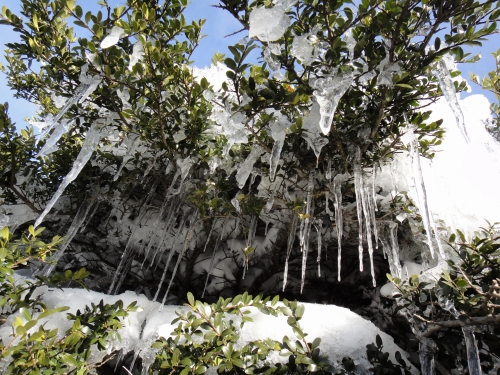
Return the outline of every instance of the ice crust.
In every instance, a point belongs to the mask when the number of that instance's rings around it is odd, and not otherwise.
[[[259,7],[252,10],[249,17],[250,26],[249,31],[249,37],[251,38],[255,37],[264,42],[272,42],[281,38],[289,27],[290,23],[290,19],[286,14],[287,6],[279,4],[271,8]]]

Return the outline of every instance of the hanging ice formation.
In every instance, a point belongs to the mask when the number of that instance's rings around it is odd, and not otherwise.
[[[72,168],[69,173],[65,176],[58,189],[52,198],[48,203],[40,216],[36,221],[34,227],[39,226],[49,212],[70,183],[75,180],[90,158],[95,148],[99,142],[101,134],[101,126],[95,122],[87,132],[85,140],[81,150],[73,164]]]
[[[435,375],[435,359],[434,361],[435,344],[433,340],[427,337],[419,337],[419,356],[421,367],[421,371],[422,375]]]
[[[321,151],[324,146],[329,143],[328,139],[321,134],[321,128],[317,126],[321,121],[320,105],[315,101],[314,101],[311,107],[309,115],[310,116],[304,117],[302,129],[302,136],[306,141],[315,154],[318,162]]]
[[[239,165],[236,176],[236,180],[240,189],[243,188],[249,176],[253,169],[254,164],[263,152],[262,147],[258,144],[254,142],[252,149],[250,153],[247,157],[244,162]]]
[[[338,174],[334,177],[333,182],[332,190],[335,198],[334,203],[335,221],[337,234],[338,244],[338,281],[341,282],[341,250],[342,246],[343,226],[342,194],[341,189],[343,183],[347,181],[352,176],[347,173],[345,174]]]
[[[286,135],[285,129],[290,125],[288,121],[284,117],[280,117],[271,127],[271,135],[275,142],[272,149],[270,160],[270,181],[274,181],[277,167],[279,162]]]
[[[123,28],[117,26],[113,26],[110,32],[101,42],[100,46],[102,49],[106,49],[111,47],[117,44],[120,39],[126,35],[124,29],[121,29]]]
[[[80,228],[83,224],[93,206],[97,204],[95,201],[89,200],[88,202],[84,202],[80,207],[77,212],[66,234],[62,243],[59,248],[56,252],[51,258],[49,263],[45,265],[41,271],[36,273],[37,275],[46,277],[50,276],[50,275],[63,255]]]
[[[326,77],[317,79],[314,85],[316,90],[313,93],[320,107],[320,111],[321,117],[319,125],[323,134],[328,135],[330,131],[334,116],[336,110],[340,100],[352,83],[353,73],[340,72]]]
[[[286,11],[298,0],[283,0],[285,1],[280,1],[271,8],[259,7],[252,10],[249,17],[249,37],[251,38],[255,37],[264,42],[270,42],[278,40],[284,35],[290,24],[290,18],[286,15]]]
[[[228,220],[224,220],[220,234],[217,238],[216,242],[213,248],[213,252],[211,258],[209,268],[205,282],[201,298],[203,299],[205,294],[209,279],[213,271],[213,270],[215,255],[217,252],[224,233],[227,221]],[[204,249],[204,253],[211,238],[211,235],[215,226],[217,222],[214,218],[214,221],[208,236],[207,235],[207,240]]]
[[[137,144],[140,139],[139,135],[135,134],[132,134],[124,141],[124,145],[126,146],[126,152],[122,159],[122,162],[120,166],[114,176],[113,181],[117,181],[119,177],[122,170],[129,160],[133,159],[135,150]]]
[[[426,189],[421,168],[419,150],[419,143],[413,129],[410,129],[409,133],[410,137],[410,154],[412,161],[413,178],[414,180],[419,208],[426,233],[431,257],[434,258],[434,249],[432,241],[432,233],[431,224],[433,220],[428,206]],[[436,241],[440,241],[437,233],[435,233]],[[444,258],[446,254],[442,253],[441,256]]]
[[[51,135],[42,149],[36,156],[37,157],[48,155],[50,152],[54,152],[56,143],[68,130],[72,122],[68,123],[66,121],[58,123],[71,106],[77,103],[81,103],[86,100],[87,97],[94,92],[102,80],[100,77],[89,76],[87,73],[88,71],[88,63],[82,66],[79,79],[80,83],[76,89],[74,95],[69,99],[66,102],[55,117],[46,119],[44,127],[40,133],[38,139],[43,139],[52,129],[57,128]]]
[[[370,270],[374,287],[376,286],[375,273],[373,259],[373,253],[372,230],[376,240],[378,243],[378,233],[375,213],[376,201],[373,201],[373,190],[370,183],[365,184],[365,180],[361,166],[361,151],[359,146],[356,151],[355,159],[353,164],[356,202],[359,231],[359,248],[358,246],[359,253],[360,271],[363,271],[363,226],[362,221],[364,216],[365,220],[366,239],[368,247],[370,266]],[[378,247],[377,242],[374,246]]]
[[[482,375],[478,348],[477,341],[475,337],[473,327],[465,325],[461,327],[464,336],[466,347],[469,372],[470,375]],[[442,308],[450,312],[456,319],[460,319],[460,314],[455,307],[452,301],[451,301],[442,297],[438,300]]]
[[[354,58],[354,49],[356,45],[356,41],[353,36],[352,28],[349,28],[344,34],[344,40],[349,51],[349,56],[350,60],[353,60]]]
[[[190,235],[191,235],[195,225],[197,224],[198,212],[197,208],[191,216],[191,224],[188,229],[183,241],[183,245],[180,253],[179,254],[171,276],[167,290],[163,298],[162,302],[162,306],[164,305],[167,298],[178,268],[182,258],[186,250],[189,246],[190,239],[191,239]],[[179,233],[182,233],[182,229],[183,228],[179,227]],[[168,265],[164,268],[168,269]],[[172,248],[171,253],[174,252]]]
[[[214,111],[212,116],[216,123],[220,125],[220,133],[225,136],[227,140],[227,144],[223,147],[223,156],[227,155],[229,151],[234,144],[248,143],[248,134],[250,134],[249,130],[245,128],[244,121],[246,121],[246,117],[240,113],[236,113],[231,115],[229,111],[225,110],[220,111]]]
[[[455,117],[457,125],[461,132],[466,142],[470,142],[469,136],[468,136],[465,124],[464,116],[461,108],[456,96],[456,92],[453,80],[449,71],[446,64],[445,59],[452,59],[452,57],[448,54],[441,59],[437,62],[433,71],[433,72],[437,77],[440,83],[441,88],[445,98]]]
[[[132,232],[122,253],[118,267],[117,267],[111,284],[108,290],[108,294],[113,294],[116,284],[116,291],[120,287],[119,282],[117,286],[118,278],[123,274],[127,273],[122,271],[128,267],[125,267],[125,262],[133,259],[132,255],[135,250],[135,245],[140,239],[137,233],[139,229],[140,225],[137,225]],[[146,211],[147,206],[152,198],[154,194],[159,183],[159,181],[155,180],[152,185],[150,190],[146,196],[136,219],[138,223],[141,221]]]
[[[318,218],[314,221],[314,225],[316,230],[317,236],[317,244],[318,254],[317,258],[318,268],[318,277],[321,277],[321,268],[320,264],[321,260],[322,240],[322,224],[323,224],[322,220]]]
[[[284,291],[287,283],[288,277],[288,272],[289,260],[295,239],[298,217],[295,213],[296,212],[292,212],[292,219],[290,225],[290,229],[288,237],[287,248],[285,264],[284,272],[283,285],[283,291]]]
[[[280,55],[281,51],[280,46],[274,43],[269,43],[268,46],[263,49],[263,56],[264,60],[268,66],[272,76],[277,79],[281,80],[285,78],[280,71],[281,63],[273,56]]]
[[[247,244],[247,249],[243,252],[245,252],[244,257],[245,257],[243,267],[243,274],[242,278],[244,281],[246,273],[246,270],[248,270],[249,262],[249,257],[250,253],[254,250],[253,246],[253,242],[255,235],[257,227],[258,217],[258,215],[252,215],[251,221],[250,224],[248,231]]]
[[[314,213],[312,209],[313,205],[312,206],[314,187],[314,170],[309,174],[309,178],[307,186],[307,191],[305,213],[304,217],[301,222],[299,232],[299,239],[302,256],[301,283],[300,293],[302,293],[305,282],[306,271],[307,265],[307,259],[309,248],[309,241],[311,225],[313,219],[312,217]]]
[[[171,185],[168,191],[169,194],[176,195],[181,191],[184,182],[188,174],[191,167],[194,163],[194,161],[191,157],[187,157],[184,159],[180,159],[182,158],[177,159],[176,163],[178,167],[177,171],[172,179]],[[177,181],[179,178],[179,186],[175,189],[174,186]]]
[[[402,270],[399,255],[400,250],[397,238],[397,234],[398,224],[393,222],[388,221],[381,223],[382,231],[381,243],[382,243],[384,253],[388,259],[389,266],[391,275],[401,279],[402,275]]]
[[[144,258],[143,262],[141,266],[143,268],[144,264],[148,258],[149,253],[153,245],[153,233],[156,233],[156,230],[159,224],[160,223],[168,204],[171,203],[171,198],[167,193],[158,213],[158,215],[153,225],[148,234],[147,238],[149,238],[149,242],[145,252],[144,254]]]

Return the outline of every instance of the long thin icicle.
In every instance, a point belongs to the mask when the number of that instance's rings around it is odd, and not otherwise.
[[[454,84],[450,73],[446,65],[445,58],[450,58],[452,57],[448,54],[436,63],[435,70],[434,68],[433,72],[437,77],[446,100],[454,115],[458,126],[466,142],[470,142],[469,136],[468,136],[465,124],[464,117],[462,110],[456,96],[456,92]]]
[[[126,145],[127,149],[126,154],[123,156],[121,165],[120,166],[115,174],[113,181],[117,181],[119,177],[122,170],[127,163],[127,162],[133,158],[133,154],[135,150],[137,143],[141,137],[135,134],[130,136],[125,140],[124,144]]]
[[[251,152],[247,157],[244,162],[239,165],[236,176],[236,180],[240,189],[243,188],[249,176],[253,169],[253,166],[264,150],[262,148],[259,144],[255,143],[252,148]]]
[[[69,173],[65,176],[58,189],[52,198],[48,203],[40,216],[36,221],[34,226],[37,227],[41,224],[46,216],[63,193],[67,186],[73,181],[74,181],[89,160],[95,148],[99,142],[101,135],[101,129],[99,124],[94,123],[86,134],[86,138],[79,154],[73,164],[73,166]]]
[[[322,220],[318,218],[318,219],[315,220],[315,225],[317,236],[318,256],[317,255],[318,271],[318,277],[321,277],[321,261],[322,241]]]
[[[275,180],[275,175],[276,171],[280,158],[281,153],[284,143],[286,135],[285,131],[287,124],[283,122],[275,122],[271,127],[271,133],[272,137],[275,141],[272,149],[270,160],[270,180],[273,181]]]
[[[208,273],[207,271],[207,276],[205,282],[203,292],[201,298],[204,298],[209,279],[213,271],[214,261],[216,252],[217,252],[224,233],[227,221],[228,220],[225,220],[220,234],[217,238],[216,242],[213,249],[213,254],[212,254]],[[207,245],[210,238],[211,237],[208,237],[207,241]],[[215,222],[214,220],[214,224],[215,226]],[[206,246],[205,244],[205,248],[206,250]]]
[[[472,326],[462,326],[462,330],[466,346],[468,365],[470,375],[482,375],[481,367],[480,363],[479,352],[476,339],[474,333]],[[460,314],[455,307],[452,301],[445,299],[440,301],[440,305],[446,310],[450,312],[455,318],[459,319]]]
[[[283,290],[284,292],[287,282],[288,276],[289,258],[291,254],[291,251],[293,247],[293,244],[295,240],[297,225],[298,217],[293,211],[292,213],[292,220],[290,225],[290,229],[288,237],[287,249],[286,256],[284,273],[283,284]]]
[[[194,214],[193,212],[192,218],[192,222],[187,232],[183,242],[184,244],[176,262],[176,263],[172,272],[172,275],[168,285],[167,290],[162,301],[162,308],[167,298],[177,272],[177,270],[184,254],[189,245],[190,239],[190,235],[194,227],[197,223],[198,214],[198,210],[196,210]]]
[[[430,211],[428,206],[426,190],[421,167],[419,151],[419,143],[413,129],[411,132],[412,137],[410,144],[410,153],[412,160],[413,177],[414,179],[417,196],[419,203],[419,207],[427,237],[431,257],[434,258],[434,249],[432,241],[432,232],[430,223]]]
[[[394,222],[383,222],[382,229],[382,235],[381,240],[384,252],[388,259],[389,266],[391,275],[398,278],[402,278],[402,271],[401,264],[399,258],[399,246],[397,238],[397,234],[398,224]]]
[[[356,202],[358,223],[358,231],[359,243],[358,247],[359,255],[359,268],[362,273],[363,270],[363,222],[362,224],[363,214],[362,200],[363,194],[363,180],[361,168],[361,152],[359,146],[356,151],[355,161],[353,166]]]
[[[343,220],[342,197],[342,193],[341,191],[342,183],[346,182],[351,176],[347,173],[345,174],[338,174],[334,177],[333,182],[333,191],[335,199],[334,203],[335,219],[337,235],[338,243],[338,281],[341,282],[341,251],[342,247],[343,225]]]
[[[366,236],[368,246],[368,250],[370,265],[370,271],[371,273],[373,286],[376,287],[376,283],[374,267],[373,260],[373,251],[372,234],[372,230],[371,215],[369,209],[369,205],[368,201],[371,197],[371,189],[367,189],[363,185],[364,189],[361,192],[362,202],[363,214],[365,218]]]
[[[56,252],[51,258],[50,263],[45,266],[40,273],[40,277],[41,276],[49,277],[52,272],[70,244],[87,217],[92,207],[93,207],[96,202],[92,201],[89,203],[85,202],[81,205],[76,214],[65,237],[63,242],[59,248]]]
[[[108,294],[112,294],[119,277],[120,277],[124,267],[126,261],[131,258],[131,253],[134,249],[135,245],[140,239],[136,234],[137,230],[139,229],[139,225],[137,225],[134,230],[129,237],[127,243],[123,252],[119,263],[114,275],[112,282],[108,291]],[[137,221],[140,222],[146,210],[146,207],[153,195],[159,183],[158,179],[153,184],[150,190],[145,199],[138,216]]]
[[[163,216],[167,206],[170,201],[170,196],[166,195],[161,207],[158,213],[158,215],[152,227],[149,232],[148,236],[149,240],[148,246],[144,254],[144,259],[142,264],[141,267],[143,267],[148,257],[150,251],[153,245],[153,234],[158,226]]]
[[[305,217],[301,224],[299,237],[302,254],[301,284],[300,292],[302,293],[305,282],[306,271],[307,265],[307,259],[309,248],[309,243],[310,231],[312,220],[313,213],[312,204],[312,197],[314,189],[314,170],[309,175],[307,190],[306,204]]]

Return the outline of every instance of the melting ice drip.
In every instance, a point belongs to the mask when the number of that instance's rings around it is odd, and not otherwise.
[[[466,142],[470,142],[469,136],[468,136],[465,124],[464,116],[456,95],[456,92],[452,77],[446,63],[446,60],[452,61],[451,55],[445,54],[442,59],[437,62],[432,72],[436,75],[438,79],[445,98],[455,117],[458,127],[464,138]]]

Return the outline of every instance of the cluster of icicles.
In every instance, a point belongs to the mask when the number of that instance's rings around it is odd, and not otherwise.
[[[338,174],[332,177],[332,171],[329,167],[326,174],[329,186],[326,196],[326,213],[334,217],[336,236],[338,240],[338,277],[340,281],[343,224],[342,184],[354,177],[359,234],[359,269],[363,271],[363,240],[367,242],[372,277],[374,286],[373,251],[381,242],[393,275],[401,277],[401,268],[397,238],[397,224],[392,222],[377,223],[375,217],[377,206],[375,190],[375,179],[376,167],[372,169],[371,176],[366,176],[361,164],[361,156],[359,148],[353,158],[353,174]],[[194,161],[188,158],[176,160],[177,170],[149,236],[150,240],[145,249],[143,266],[148,261],[150,267],[157,265],[162,257],[166,236],[174,226],[178,215],[180,226],[173,243],[183,244],[174,266],[167,290],[163,298],[165,302],[184,253],[189,246],[190,239],[189,235],[197,221],[199,211],[186,208],[183,204],[186,193],[183,184]],[[330,132],[337,104],[349,88],[355,73],[350,74],[333,72],[330,76],[320,77],[313,83],[316,90],[311,116],[304,121],[304,137],[318,158],[322,147],[329,141],[321,135]],[[302,255],[301,292],[304,286],[311,228],[316,227],[318,248],[318,274],[320,274],[321,247],[321,220],[313,218],[315,170],[310,174],[306,187],[306,202],[303,221],[294,214],[291,219],[284,270],[283,289],[287,284],[289,260],[298,229]],[[101,83],[100,77],[89,76],[87,64],[82,69],[79,85],[73,97],[67,100],[57,116],[46,119],[46,126],[40,139],[52,132],[38,156],[46,156],[57,149],[57,143],[72,124],[64,120],[63,116],[72,105],[84,102]],[[94,123],[87,132],[83,146],[71,169],[34,225],[39,226],[68,186],[77,176],[91,157],[100,140],[116,117],[108,113],[105,121]],[[270,42],[280,38],[287,21],[285,12],[294,2],[286,1],[273,8],[258,8],[259,17],[250,15],[250,34]],[[430,252],[434,258],[432,233],[438,235],[427,202],[425,187],[421,172],[417,139],[414,135],[410,141],[410,150],[420,210],[427,235]],[[53,257],[54,262],[40,271],[44,275],[49,275],[78,231],[88,223],[98,207],[99,202],[90,200],[80,207],[60,248]],[[213,118],[221,127],[221,132],[227,136],[229,144],[225,151],[226,156],[232,144],[248,142],[244,119],[223,111],[214,114]],[[456,99],[456,94],[450,73],[444,61],[440,61],[435,65],[434,74],[438,77],[444,94],[455,115],[459,127],[467,140],[462,112]],[[119,290],[131,266],[140,236],[132,231],[118,265],[108,292],[115,293]],[[270,181],[274,180],[289,122],[281,118],[274,122],[270,129],[270,133],[275,142],[270,157]],[[302,37],[296,37],[292,51],[301,61],[312,62],[320,53],[311,40],[310,34]],[[261,146],[255,144],[248,158],[241,164],[237,174],[238,186],[242,187],[252,172],[254,164],[263,152]],[[384,60],[379,67],[379,72],[362,72],[366,80],[378,73],[378,83],[382,85],[392,85],[392,76],[399,72],[399,67]],[[227,219],[222,224],[214,222],[205,242],[205,250],[215,233],[216,239],[203,294],[214,266],[215,255],[222,240]],[[137,136],[132,136],[123,143],[127,150],[121,166],[116,173],[115,180],[119,177],[121,169],[131,157],[138,140]],[[124,31],[115,27],[102,43],[101,48],[107,48],[117,43]],[[175,252],[172,246],[154,299],[157,299]],[[138,216],[140,220],[145,216],[147,205],[153,196],[158,183],[153,183]],[[258,216],[253,216],[251,222],[247,241],[248,247],[252,247]],[[278,53],[279,45],[273,46],[271,42],[264,57],[272,63],[273,53]],[[140,42],[134,48],[133,62],[137,63],[143,54]],[[345,37],[351,57],[353,56],[354,40],[348,31]],[[155,245],[153,233],[164,216],[161,235]],[[280,30],[269,29],[270,22],[257,22],[252,20],[267,19],[281,20],[273,25]],[[329,201],[333,201],[334,211],[329,210]],[[180,230],[189,222],[189,231]],[[233,203],[238,211],[238,203],[236,199]],[[243,269],[248,268],[248,256]],[[439,248],[440,256],[444,257],[443,250]]]

